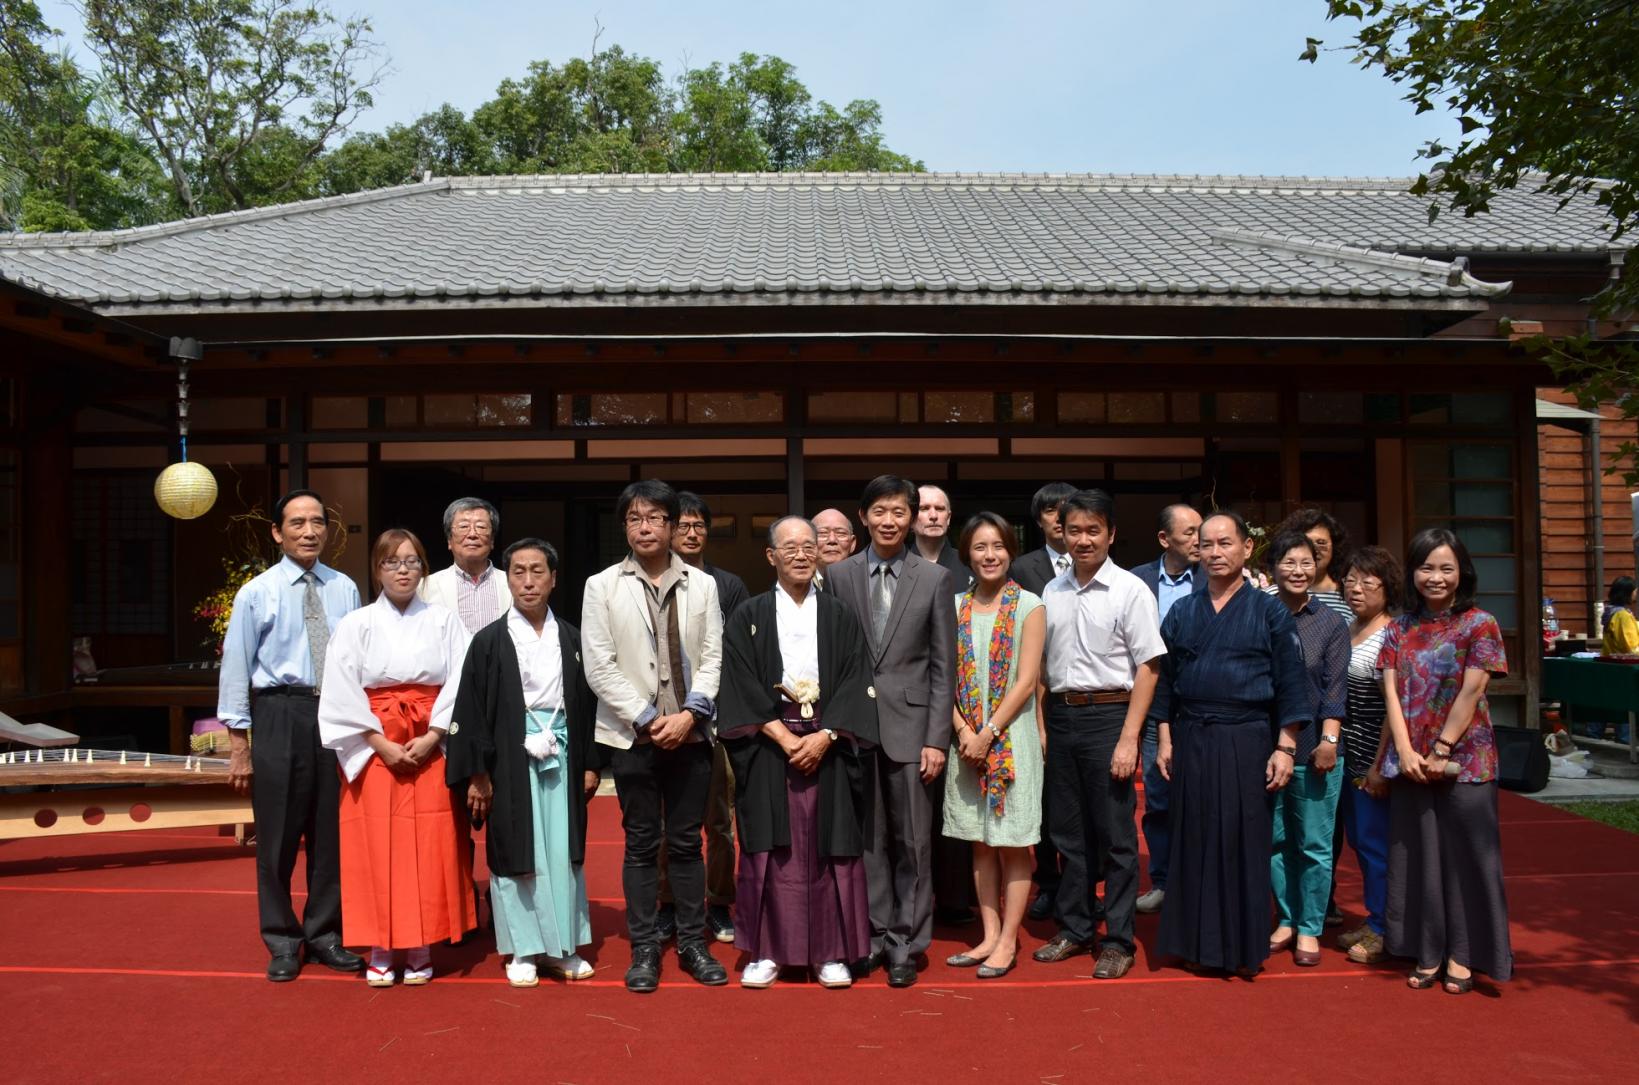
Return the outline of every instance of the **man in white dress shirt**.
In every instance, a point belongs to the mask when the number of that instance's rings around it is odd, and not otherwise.
[[[1093,977],[1110,980],[1125,975],[1134,962],[1134,913],[1139,879],[1134,782],[1142,727],[1156,688],[1161,658],[1165,653],[1154,596],[1139,579],[1107,558],[1114,535],[1114,501],[1101,490],[1082,490],[1063,500],[1059,510],[1072,567],[1048,584],[1043,595],[1047,618],[1045,683],[1048,689],[1046,762],[1052,836],[1061,856],[1062,870],[1056,912],[1061,931],[1032,955],[1037,961],[1056,962],[1090,949],[1097,926],[1093,893],[1100,864],[1104,870],[1105,931]]]
[[[512,602],[505,573],[496,569],[490,560],[499,528],[499,513],[489,502],[477,497],[462,497],[451,503],[444,512],[443,527],[454,564],[423,579],[419,594],[423,601],[444,607],[457,615],[469,634],[474,634],[506,613]]]

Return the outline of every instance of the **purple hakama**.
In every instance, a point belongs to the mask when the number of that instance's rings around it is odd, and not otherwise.
[[[870,953],[870,930],[865,870],[862,857],[822,858],[819,853],[818,774],[806,775],[789,765],[785,769],[791,845],[764,852],[740,853],[735,908],[735,947],[749,952],[753,960],[769,959],[782,966],[818,966],[833,961],[853,961]],[[798,705],[785,702],[781,719],[794,735],[806,735],[822,728],[818,712],[812,720],[801,720]]]

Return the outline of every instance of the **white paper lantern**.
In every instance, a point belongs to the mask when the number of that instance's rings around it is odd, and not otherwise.
[[[157,503],[166,514],[181,520],[190,520],[201,516],[213,506],[218,490],[214,477],[207,467],[195,462],[180,462],[168,466],[156,479],[154,492]]]

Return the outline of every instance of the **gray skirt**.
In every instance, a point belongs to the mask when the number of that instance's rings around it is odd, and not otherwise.
[[[1496,782],[1422,784],[1398,778],[1391,783],[1386,930],[1386,948],[1391,955],[1414,959],[1421,970],[1439,969],[1448,958],[1501,982],[1511,978],[1513,960],[1503,879],[1498,818],[1498,786]]]

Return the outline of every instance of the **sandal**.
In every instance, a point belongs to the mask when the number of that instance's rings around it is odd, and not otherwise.
[[[1415,990],[1422,990],[1432,988],[1440,980],[1440,971],[1437,967],[1435,970],[1425,972],[1421,970],[1415,970],[1408,975],[1407,986]]]
[[[1443,988],[1447,994],[1459,995],[1472,992],[1474,984],[1474,978],[1472,974],[1464,977],[1454,977],[1446,975],[1443,982]]]

